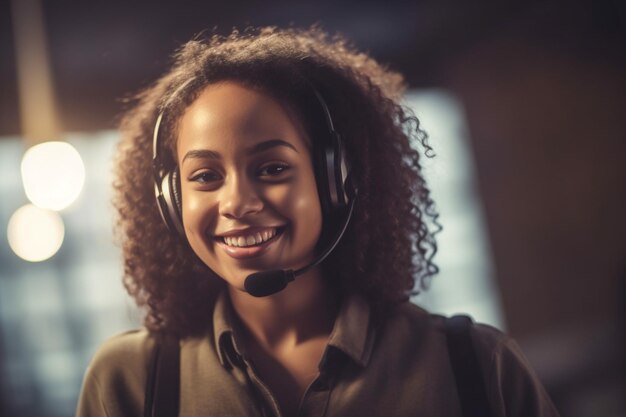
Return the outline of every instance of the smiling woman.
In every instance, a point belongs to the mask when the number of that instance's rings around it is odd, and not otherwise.
[[[177,53],[171,70],[138,97],[136,105],[124,115],[117,165],[116,198],[120,236],[124,251],[126,289],[146,310],[145,329],[113,337],[100,348],[87,372],[78,409],[78,416],[160,415],[163,398],[175,405],[170,414],[212,416],[459,416],[469,411],[467,393],[482,387],[482,415],[511,416],[553,416],[557,414],[515,343],[497,330],[483,325],[449,326],[443,317],[431,315],[407,301],[437,270],[433,262],[437,214],[421,171],[421,159],[431,151],[417,118],[399,104],[404,88],[401,76],[386,69],[339,38],[330,38],[319,30],[279,30],[271,28],[188,42]],[[423,154],[409,146],[413,138],[421,145]],[[468,374],[463,363],[475,364],[475,372]]]

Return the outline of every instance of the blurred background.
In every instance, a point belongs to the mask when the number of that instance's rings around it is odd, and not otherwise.
[[[413,301],[443,315],[467,311],[477,320],[497,326],[517,339],[564,417],[626,416],[624,367],[626,296],[626,5],[617,0],[555,2],[435,1],[387,1],[307,2],[297,1],[159,2],[110,0],[106,2],[4,0],[0,1],[0,416],[72,416],[84,371],[98,344],[115,333],[139,326],[142,318],[122,289],[120,251],[112,242],[111,161],[117,137],[115,126],[124,98],[146,86],[166,69],[173,50],[206,28],[226,35],[233,26],[268,25],[305,27],[318,22],[326,31],[343,33],[358,47],[406,76],[409,88],[405,103],[416,111],[437,155],[425,167],[444,224],[437,261],[441,269],[428,291],[415,297]]]

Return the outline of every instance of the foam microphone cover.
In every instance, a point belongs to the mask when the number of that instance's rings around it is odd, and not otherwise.
[[[248,293],[256,297],[262,297],[274,294],[285,288],[287,284],[295,279],[295,275],[293,270],[274,270],[272,271],[268,271],[253,273],[247,277],[244,283],[244,287]]]

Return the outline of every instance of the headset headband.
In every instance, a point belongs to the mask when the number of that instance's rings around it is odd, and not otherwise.
[[[346,159],[341,137],[334,129],[334,124],[327,104],[320,92],[307,81],[311,88],[322,111],[327,128],[326,136],[321,144],[313,139],[314,157],[316,161],[315,176],[323,209],[326,212],[344,211],[356,195],[357,191],[350,176],[350,167]],[[163,106],[162,110],[156,119],[153,135],[153,143],[152,162],[154,178],[154,187],[159,211],[163,220],[169,229],[184,237],[184,229],[182,223],[182,207],[178,167],[168,171],[160,157],[160,128],[167,106]],[[191,83],[190,79],[175,90],[175,94]]]

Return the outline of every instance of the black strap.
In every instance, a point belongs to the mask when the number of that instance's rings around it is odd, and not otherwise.
[[[170,335],[158,335],[156,339],[147,379],[144,407],[144,417],[173,417],[178,416],[179,406],[180,376],[180,347],[178,338]]]
[[[471,336],[472,319],[464,315],[458,315],[447,319],[445,325],[448,350],[451,363],[461,404],[462,413],[464,417],[491,417],[493,414],[488,400],[484,378],[480,368]]]

